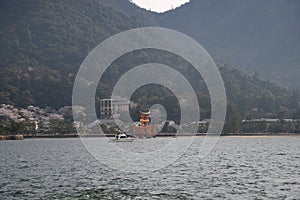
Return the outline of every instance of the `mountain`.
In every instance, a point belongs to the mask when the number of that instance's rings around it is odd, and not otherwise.
[[[125,0],[40,0],[1,0],[0,5],[0,104],[4,103],[24,107],[30,105],[42,107],[50,106],[57,109],[61,107],[71,105],[72,88],[77,71],[82,61],[93,48],[105,39],[114,34],[137,27],[165,25],[179,29],[187,29],[181,32],[187,32],[199,40],[204,36],[209,37],[202,44],[207,47],[214,42],[214,38],[219,35],[218,31],[225,31],[226,25],[217,21],[218,17],[206,17],[206,13],[199,13],[197,0],[178,9],[159,15],[144,10]],[[252,115],[277,116],[281,115],[287,116],[298,108],[299,100],[295,93],[270,82],[261,80],[258,75],[249,75],[236,70],[230,62],[224,61],[223,56],[221,60],[216,59],[224,80],[230,104],[239,110],[242,117]],[[153,52],[151,57],[151,50],[149,55],[145,52],[132,53],[127,59],[121,58],[115,62],[107,72],[107,76],[100,82],[97,93],[97,99],[109,97],[113,85],[119,76],[133,66],[153,61],[165,63],[181,69],[183,74],[187,75],[194,84],[202,103],[201,107],[205,112],[204,116],[209,116],[209,99],[205,84],[200,77],[195,75],[186,62],[170,55],[163,55],[159,52]],[[150,92],[142,88],[136,93],[146,96],[152,95],[152,97],[133,99],[142,104],[150,104],[154,102],[170,103],[173,95],[164,89],[155,88]],[[215,44],[222,41],[223,47],[230,43],[231,34],[215,40]],[[203,4],[206,9],[201,8],[203,12],[207,9],[213,9],[217,1],[212,0]],[[228,48],[228,55],[235,52],[234,48],[239,48],[237,38],[233,42],[233,49]],[[213,56],[217,56],[222,46],[209,49]],[[209,26],[206,31],[202,28],[203,32],[198,32],[197,23]],[[234,26],[232,25],[226,29],[228,34],[234,32]],[[221,2],[218,8],[220,12],[224,6]],[[240,41],[247,34],[242,31]],[[191,20],[192,16],[198,16],[197,20]],[[241,52],[236,52],[241,57],[243,52],[241,47]],[[213,32],[213,26],[220,25]],[[229,5],[233,5],[233,1],[228,1]],[[233,20],[233,16],[226,21]],[[243,66],[257,66],[249,64]]]
[[[48,1],[40,0],[1,0],[0,5],[0,70],[1,74],[0,79],[2,90],[0,93],[2,103],[13,103],[22,106],[33,104],[41,106],[47,106],[58,107],[71,104],[71,96],[73,80],[79,66],[90,50],[102,41],[112,35],[132,28],[153,25],[148,13],[125,0],[61,0]]]
[[[300,1],[296,0],[240,0],[242,1],[230,0],[223,1],[215,0],[193,0],[179,8],[160,14],[156,14],[158,22],[161,26],[177,30],[186,34],[197,40],[214,57],[220,57],[228,63],[235,64],[237,68],[253,73],[258,73],[263,78],[271,81],[275,81],[285,86],[300,89],[300,82],[298,78],[300,75],[300,25],[299,21],[300,17]]]
[[[1,45],[0,49],[1,53],[1,60],[0,67],[11,65],[35,65],[37,64],[46,66],[52,69],[62,69],[62,66],[67,64],[72,65],[80,63],[89,51],[106,38],[116,33],[132,28],[149,25],[146,13],[140,13],[138,9],[128,15],[127,10],[132,10],[133,5],[123,0],[114,0],[110,1],[104,0],[88,0],[84,2],[80,0],[47,1],[37,0],[3,0],[0,2],[1,32]]]

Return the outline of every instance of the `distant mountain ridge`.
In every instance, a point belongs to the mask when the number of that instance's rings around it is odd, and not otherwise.
[[[78,0],[49,1],[37,0],[4,0],[0,2],[0,19],[1,17],[0,48],[0,67],[10,65],[39,64],[53,68],[59,68],[66,63],[75,64],[80,64],[83,59],[92,48],[97,44],[110,36],[119,32],[138,27],[153,25],[147,17],[147,13],[143,13],[141,9],[137,9],[131,4],[123,0],[88,0],[84,1]],[[128,13],[127,10],[132,11]]]
[[[55,0],[51,1],[37,0],[2,0],[0,3],[0,83],[2,83],[0,89],[0,103],[12,103],[22,106],[33,105],[59,107],[71,104],[71,95],[73,82],[77,71],[82,61],[95,46],[112,35],[133,28],[154,25],[151,20],[148,13],[125,0]]]
[[[72,88],[78,68],[91,49],[110,36],[123,31],[138,27],[163,25],[169,23],[167,27],[173,25],[179,27],[172,27],[178,30],[183,27],[182,33],[194,33],[193,37],[197,39],[203,34],[196,29],[190,29],[186,22],[195,23],[197,26],[198,21],[193,21],[188,17],[193,15],[191,9],[198,11],[197,7],[190,7],[191,5],[202,6],[195,1],[173,11],[159,15],[139,8],[126,0],[55,0],[51,1],[39,0],[1,0],[0,5],[0,103],[11,104],[23,107],[30,105],[42,107],[50,106],[57,109],[61,107],[71,105]],[[277,114],[282,111],[289,112],[297,109],[298,100],[292,92],[266,81],[261,80],[257,75],[253,76],[244,74],[237,70],[232,70],[232,65],[223,62],[219,63],[228,94],[228,100],[244,114],[248,114],[249,109],[260,107],[260,114],[266,112],[270,115]],[[121,73],[116,66],[106,77],[107,82],[99,84],[98,91],[102,98],[107,96],[112,86],[112,79]],[[124,64],[140,63],[147,60],[147,55],[137,55],[136,59],[126,59],[118,66],[122,68]],[[209,47],[209,41],[215,41],[211,38],[207,38],[207,43],[199,42],[214,56],[219,54]],[[205,87],[205,83],[195,77],[192,81],[198,84],[200,88]],[[209,107],[209,101],[200,91],[199,95],[203,97],[204,106]],[[155,90],[153,94],[157,96],[154,99],[164,98],[163,94]],[[215,8],[212,4],[218,1],[211,1],[203,6]],[[191,12],[183,18],[177,13],[185,13]],[[213,18],[208,18],[211,22],[218,22]],[[190,71],[183,71],[189,74],[194,74]],[[156,56],[156,59],[163,59],[163,57]],[[182,63],[178,62],[179,68]],[[178,19],[176,23],[172,20]],[[210,32],[207,27],[207,34]],[[214,27],[213,23],[211,29]]]
[[[269,80],[278,82],[286,86],[300,89],[300,82],[298,78],[300,75],[300,25],[299,21],[300,17],[300,1],[296,0],[243,0],[239,1],[233,0],[220,1],[216,0],[192,0],[180,8],[156,15],[161,26],[177,30],[186,34],[197,40],[207,49],[209,53],[215,57],[219,57],[230,63],[238,65],[240,69],[246,69],[246,71],[256,73]]]

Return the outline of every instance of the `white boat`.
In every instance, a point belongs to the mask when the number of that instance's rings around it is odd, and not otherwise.
[[[120,133],[116,134],[116,135],[114,139],[110,139],[109,142],[131,142],[135,139],[133,137],[129,137],[124,133]]]

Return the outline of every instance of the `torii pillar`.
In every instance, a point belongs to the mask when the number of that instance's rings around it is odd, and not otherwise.
[[[139,113],[141,126],[140,127],[140,134],[143,138],[144,134],[144,127],[146,127],[146,137],[151,137],[151,131],[149,126],[150,118],[149,120],[150,111],[146,112],[142,112],[140,111]]]

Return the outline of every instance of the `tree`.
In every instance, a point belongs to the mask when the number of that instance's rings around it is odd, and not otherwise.
[[[5,128],[1,123],[0,125],[0,134],[3,134],[5,132]]]
[[[293,116],[291,116],[295,119],[300,119],[300,109],[294,113],[293,112]]]
[[[170,125],[169,122],[165,122],[165,123],[161,131],[163,133],[176,133],[177,131],[177,129],[173,126]]]
[[[236,107],[233,103],[229,103],[227,107],[227,111],[225,123],[223,131],[225,133],[235,133],[240,131],[241,129],[241,124],[242,120],[239,112]]]
[[[20,123],[13,121],[12,121],[10,125],[9,132],[16,134],[22,132],[24,130],[24,126]]]

